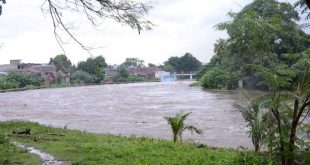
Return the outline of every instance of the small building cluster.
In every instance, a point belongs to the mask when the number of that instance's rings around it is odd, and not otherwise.
[[[0,75],[8,75],[10,72],[19,71],[35,75],[42,77],[45,81],[47,83],[51,84],[57,82],[59,83],[68,85],[70,82],[70,74],[65,72],[62,70],[57,68],[55,64],[47,64],[27,63],[22,63],[21,60],[10,60],[10,64],[8,64],[0,65]]]
[[[148,80],[156,80],[160,81],[161,80],[165,77],[170,77],[172,74],[169,72],[163,71],[161,70],[157,67],[141,67],[131,66],[127,66],[126,69],[129,73],[130,74],[134,76],[144,78]],[[117,68],[120,66],[118,65],[112,65],[104,69],[106,73],[104,82],[113,82],[113,79],[116,77],[117,73]]]

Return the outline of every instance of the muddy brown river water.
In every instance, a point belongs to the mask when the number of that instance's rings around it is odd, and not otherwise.
[[[170,128],[163,117],[166,116],[171,116],[180,111],[188,112],[192,112],[186,122],[198,127],[203,130],[203,135],[192,135],[189,133],[184,134],[184,139],[207,144],[211,146],[222,147],[236,147],[240,146],[252,148],[252,145],[247,133],[246,124],[239,111],[234,108],[232,104],[243,102],[246,100],[241,91],[225,91],[205,90],[198,88],[189,87],[190,82],[171,82],[167,83],[145,83],[125,84],[103,85],[65,88],[32,90],[26,91],[4,93],[0,93],[0,121],[13,120],[25,120],[38,122],[42,124],[71,129],[75,129],[98,133],[103,133],[144,136],[167,139],[171,139]],[[249,94],[256,97],[258,94],[254,92]]]

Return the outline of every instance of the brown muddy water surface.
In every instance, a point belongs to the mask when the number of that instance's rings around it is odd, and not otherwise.
[[[221,147],[235,147],[242,146],[251,148],[252,145],[247,133],[246,124],[239,111],[233,107],[233,103],[240,103],[246,100],[241,91],[225,91],[205,90],[198,88],[189,87],[190,82],[171,82],[167,83],[146,83],[103,85],[65,88],[32,90],[18,92],[0,93],[0,121],[13,120],[25,120],[38,122],[42,124],[71,129],[75,129],[98,133],[109,133],[113,134],[145,136],[157,138],[171,139],[170,128],[163,117],[166,116],[171,116],[180,111],[188,112],[192,112],[186,122],[198,127],[203,130],[203,135],[192,135],[189,133],[184,134],[184,139],[189,139],[212,146]],[[247,93],[252,96],[258,96],[258,93],[252,92]]]

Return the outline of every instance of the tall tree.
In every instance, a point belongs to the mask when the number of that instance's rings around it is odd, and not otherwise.
[[[68,59],[66,55],[62,54],[58,55],[53,58],[50,58],[49,64],[55,63],[53,64],[57,65],[55,66],[58,67],[58,70],[63,70],[61,71],[69,72],[71,68],[72,64],[70,60]]]
[[[130,66],[139,67],[143,67],[144,63],[144,60],[142,60],[138,58],[126,58],[125,62],[121,65],[123,65],[129,67]]]
[[[95,58],[89,58],[85,61],[79,62],[76,69],[84,71],[90,74],[95,75],[100,79],[103,79],[105,73],[104,72],[104,67],[108,66],[107,65],[103,56],[98,56]]]
[[[185,55],[179,58],[179,66],[178,71],[195,71],[199,70],[201,66],[201,62],[190,53],[186,53]]]
[[[165,68],[170,68],[172,66],[174,71],[179,71],[177,72],[186,71],[195,71],[199,70],[201,66],[201,62],[191,54],[190,53],[186,53],[184,56],[180,57],[171,57],[167,60],[169,61],[164,62]]]
[[[218,39],[214,45],[214,52],[218,59],[219,64],[221,64],[223,56],[226,54],[226,51],[228,44],[227,40],[223,39],[219,39],[219,41]]]
[[[171,66],[172,66],[174,71],[178,71],[179,65],[179,57],[174,56],[172,57],[171,57],[167,60],[169,61],[164,62],[164,65],[167,66],[169,66],[166,68],[170,68],[168,67]]]
[[[310,47],[310,36],[304,32],[296,22],[299,20],[298,12],[296,12],[290,3],[283,3],[273,0],[256,0],[246,6],[238,13],[227,13],[233,20],[219,24],[215,27],[220,30],[226,30],[229,36],[226,42],[229,42],[221,59],[222,66],[216,66],[228,72],[238,72],[239,78],[250,76],[259,79],[261,78],[256,76],[257,71],[248,64],[262,65],[268,68],[274,67],[274,65],[287,62],[285,54],[290,53],[297,53],[303,51],[309,47]],[[217,42],[215,46],[220,45]],[[218,58],[212,58],[213,61]]]

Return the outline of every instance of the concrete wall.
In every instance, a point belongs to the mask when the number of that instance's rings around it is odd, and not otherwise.
[[[5,65],[0,65],[0,72],[6,72],[14,70],[17,70],[18,69],[18,65],[4,64]]]

